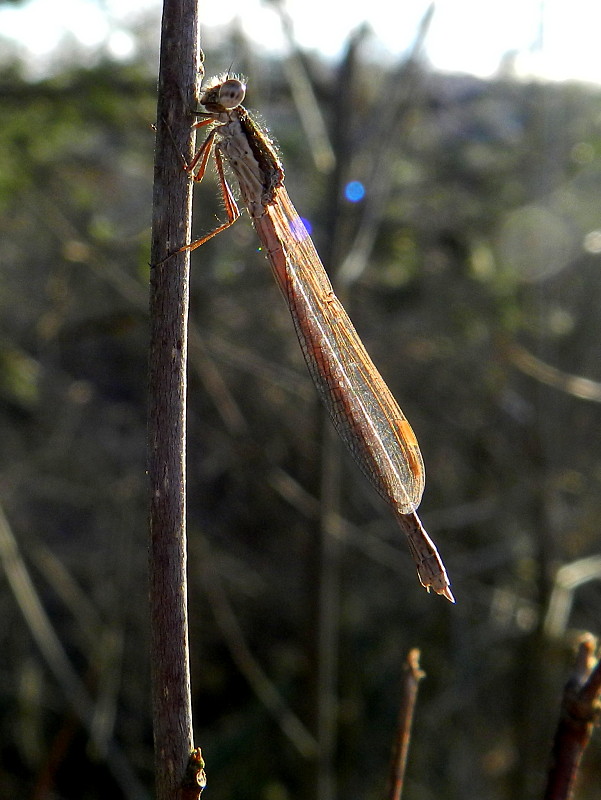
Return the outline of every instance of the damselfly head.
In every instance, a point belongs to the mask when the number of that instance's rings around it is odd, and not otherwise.
[[[230,111],[238,107],[244,99],[246,91],[246,84],[237,78],[221,78],[210,82],[201,97],[201,103],[211,112]]]

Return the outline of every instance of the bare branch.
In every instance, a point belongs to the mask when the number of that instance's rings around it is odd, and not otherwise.
[[[193,742],[188,647],[185,500],[186,493],[185,474],[187,327],[189,293],[189,253],[182,252],[165,262],[167,256],[190,240],[191,194],[187,173],[182,169],[182,157],[189,162],[193,153],[192,112],[197,107],[197,83],[200,67],[199,30],[196,0],[165,0],[163,12],[157,117],[151,260],[150,301],[151,335],[149,362],[149,414],[150,546],[149,551],[152,685],[157,800],[174,800],[179,797]]]
[[[202,568],[203,581],[216,621],[233,660],[259,699],[278,724],[291,743],[304,758],[314,758],[317,752],[317,742],[301,721],[290,709],[274,684],[257,661],[249,647],[234,611],[225,592],[210,546],[205,537],[199,536],[195,542],[198,554],[198,561]]]
[[[544,800],[570,800],[573,794],[582,757],[590,740],[594,728],[599,722],[601,711],[601,662],[595,657],[596,639],[589,634],[580,642],[573,671],[564,690],[561,713],[556,732],[552,751],[551,762]]]
[[[21,555],[13,533],[1,507],[0,508],[0,562],[4,570],[9,585],[32,637],[39,649],[47,665],[77,717],[104,758],[124,797],[128,800],[144,800],[147,796],[141,784],[123,753],[115,743],[99,738],[94,724],[95,716],[94,702],[82,680],[74,668],[41,602]]]
[[[420,650],[416,649],[411,649],[408,654],[404,667],[404,675],[397,731],[393,747],[388,790],[386,794],[387,800],[400,800],[403,786],[415,707],[419,683],[425,676],[419,665]]]
[[[522,372],[538,381],[574,397],[594,402],[601,402],[601,383],[581,376],[565,372],[543,361],[518,344],[513,343],[506,346],[506,352],[511,362]]]

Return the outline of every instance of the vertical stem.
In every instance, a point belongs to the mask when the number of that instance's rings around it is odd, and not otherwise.
[[[589,634],[584,636],[580,643],[573,671],[564,690],[561,712],[555,735],[551,757],[551,763],[543,800],[569,800],[573,797],[583,755],[588,745],[595,725],[599,725],[601,689],[601,661],[596,658],[595,653],[597,642],[593,636]]]
[[[419,667],[420,651],[413,648],[408,654],[404,668],[404,674],[401,701],[396,735],[393,747],[388,789],[385,800],[400,800],[403,788],[412,726],[419,683],[426,674]]]
[[[321,539],[318,610],[317,685],[317,739],[318,747],[316,800],[332,800],[336,797],[335,756],[337,737],[338,711],[338,667],[340,624],[339,614],[340,594],[340,555],[341,541],[340,492],[340,452],[337,436],[329,420],[322,416],[322,463],[321,486],[321,512],[320,527]]]
[[[337,795],[336,768],[336,750],[338,737],[340,604],[340,563],[343,550],[340,512],[342,479],[340,442],[326,413],[322,409],[321,444],[321,488],[319,592],[317,615],[318,636],[317,645],[317,728],[318,750],[316,781],[316,800],[334,800]],[[332,233],[322,247],[331,276],[335,276],[341,234],[339,210],[342,184],[349,166],[349,137],[351,128],[347,123],[352,105],[349,101],[357,51],[355,36],[349,44],[347,55],[339,72],[336,115],[337,125],[332,137],[335,159],[330,182],[330,196],[324,207],[325,229]]]
[[[181,253],[163,262],[164,258],[190,240],[191,202],[191,185],[182,167],[180,148],[186,161],[191,160],[194,145],[191,110],[196,107],[200,57],[196,0],[165,0],[162,23],[153,206],[150,293],[151,334],[149,364],[148,464],[150,485],[150,546],[149,550],[152,688],[157,800],[175,800],[178,796],[193,742],[188,648],[185,505],[185,455],[186,381],[189,253]]]

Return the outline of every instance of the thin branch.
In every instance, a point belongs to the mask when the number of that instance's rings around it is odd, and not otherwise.
[[[334,168],[336,159],[328,133],[326,124],[313,88],[303,53],[295,38],[293,21],[282,0],[272,0],[271,5],[279,16],[283,32],[289,48],[289,53],[283,64],[285,72],[291,91],[293,101],[299,114],[300,123],[303,127],[314,164],[319,173],[330,174]]]
[[[97,688],[92,726],[94,743],[97,756],[104,758],[106,749],[113,736],[121,684],[121,670],[124,641],[123,625],[114,622],[110,625],[104,625],[97,610],[79,586],[63,562],[42,542],[35,542],[28,550],[29,556],[52,589],[65,605],[77,623],[79,632],[87,644],[88,660],[96,675]],[[120,552],[122,559],[126,554],[122,549]]]
[[[252,653],[222,584],[209,543],[204,536],[197,536],[195,542],[199,554],[198,561],[202,566],[203,583],[217,623],[234,662],[266,709],[277,722],[283,732],[301,755],[306,758],[314,758],[317,752],[317,742],[301,721],[289,708],[284,699]]]
[[[408,653],[404,668],[404,675],[401,702],[397,730],[392,755],[388,790],[386,794],[386,800],[400,800],[403,787],[413,720],[419,682],[425,677],[425,673],[420,669],[419,664],[420,650],[413,649]]]
[[[506,344],[506,352],[509,359],[520,371],[540,382],[579,399],[595,402],[601,402],[601,383],[578,375],[565,372],[538,358],[523,347],[516,343]]]
[[[13,533],[1,507],[0,508],[0,562],[4,569],[10,588],[28,627],[31,635],[75,715],[87,730],[90,737],[105,760],[124,797],[130,800],[142,800],[148,796],[123,753],[115,743],[98,739],[94,724],[95,714],[94,702],[83,682],[71,663],[41,602],[21,555]]]
[[[156,800],[177,800],[193,744],[188,643],[185,504],[186,494],[185,474],[187,327],[189,295],[189,253],[183,252],[166,261],[167,256],[190,241],[192,188],[182,167],[181,153],[189,163],[193,153],[192,112],[197,106],[197,83],[201,67],[198,17],[196,0],[165,0],[163,12],[158,95],[151,258],[150,301],[149,407],[148,438],[150,497],[150,545],[149,550],[152,692],[155,750]]]
[[[342,518],[340,514],[341,494],[341,455],[338,437],[329,420],[322,416],[320,533],[317,635],[317,731],[318,750],[317,769],[317,790],[316,795],[319,800],[332,800],[337,796],[336,785],[335,757],[338,734],[338,692],[340,619],[340,584],[341,558],[343,550],[342,535]]]
[[[559,637],[565,634],[577,590],[582,586],[592,581],[601,581],[601,556],[596,555],[586,557],[564,565],[557,570],[554,581],[544,625],[546,635],[552,637]]]
[[[561,713],[555,736],[547,785],[543,800],[568,800],[572,798],[582,757],[590,740],[594,728],[599,722],[601,714],[601,661],[595,657],[596,640],[592,635],[588,635],[580,642],[573,671],[564,690]]]
[[[340,442],[322,410],[320,444],[320,482],[319,549],[316,553],[317,599],[315,625],[317,631],[315,685],[318,756],[316,767],[316,797],[320,800],[332,800],[337,796],[335,761],[338,732],[338,693],[340,618],[340,583],[341,559],[343,554],[341,505],[342,467]],[[341,243],[340,210],[341,190],[349,163],[349,116],[351,112],[350,94],[354,81],[356,58],[363,32],[359,31],[350,37],[340,73],[334,109],[337,126],[332,130],[333,170],[330,176],[329,198],[325,200],[324,218],[329,235],[323,252],[332,273],[335,274]]]
[[[337,273],[338,284],[349,286],[358,280],[367,267],[384,214],[384,210],[391,192],[394,172],[390,167],[393,152],[398,149],[399,134],[412,107],[422,79],[419,67],[419,59],[435,10],[435,3],[430,3],[418,28],[409,56],[404,57],[383,88],[377,102],[378,113],[373,115],[373,132],[378,144],[373,153],[372,168],[362,217],[347,255]]]

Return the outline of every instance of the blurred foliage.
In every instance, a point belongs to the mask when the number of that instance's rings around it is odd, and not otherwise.
[[[382,129],[384,68],[358,59],[348,94],[349,124],[343,131],[334,110],[347,76],[316,60],[309,63],[315,90],[339,155],[338,177],[364,181],[367,203],[383,184],[382,174],[369,181],[374,156],[385,143],[392,153],[386,168],[387,198],[367,268],[346,294],[352,317],[419,437],[429,477],[421,516],[444,556],[458,603],[453,607],[423,592],[392,518],[343,453],[343,511],[348,523],[340,552],[339,686],[336,773],[341,797],[382,798],[400,688],[400,666],[409,647],[420,647],[427,680],[421,683],[406,799],[539,797],[575,629],[599,630],[599,582],[580,587],[565,625],[551,637],[544,628],[557,567],[598,553],[601,500],[600,398],[574,395],[570,375],[600,382],[601,92],[589,87],[519,83],[506,76],[490,82],[413,70],[411,89],[400,103],[402,124]],[[27,83],[12,68],[0,77],[0,500],[45,608],[69,657],[98,703],[99,722],[151,790],[152,742],[148,685],[146,575],[145,406],[148,334],[147,299],[155,80],[146,67],[106,62],[85,69],[72,67],[43,82]],[[313,796],[315,764],[298,754],[240,673],[240,643],[224,623],[223,604],[229,603],[250,651],[306,728],[315,732],[316,600],[319,581],[320,412],[287,315],[246,218],[193,254],[188,442],[191,652],[197,743],[204,749],[211,799],[275,800]],[[0,794],[6,797],[125,798],[43,662],[4,579],[0,599],[3,612]],[[365,208],[342,201],[339,182],[316,172],[280,66],[248,54],[248,107],[259,107],[283,153],[289,193],[312,224],[317,248],[343,258]],[[197,190],[196,233],[207,232],[222,213],[212,175]],[[598,736],[585,763],[580,800],[596,797],[601,780]]]

